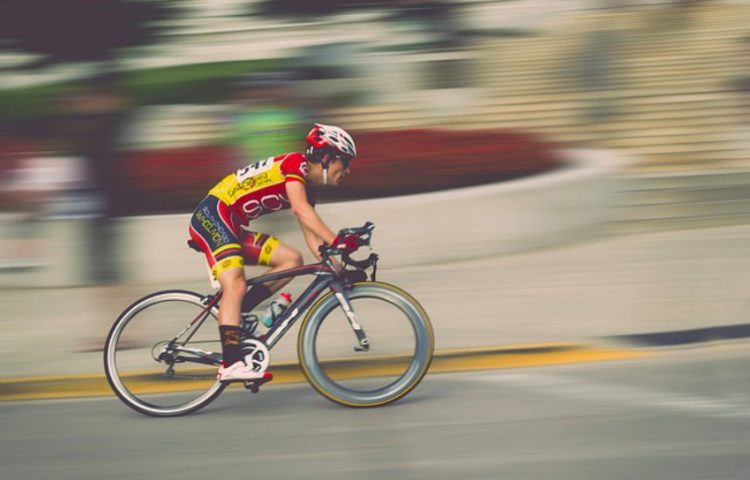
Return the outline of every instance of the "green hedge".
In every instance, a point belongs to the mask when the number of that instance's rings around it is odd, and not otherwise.
[[[278,60],[251,60],[245,61],[219,62],[129,71],[123,74],[123,87],[132,102],[136,105],[145,105],[189,102],[194,103],[212,103],[223,99],[227,91],[226,86],[238,76],[280,68]],[[68,91],[82,83],[82,81],[67,81],[57,83],[14,89],[0,90],[0,121],[16,121],[49,116],[59,113],[58,99]]]

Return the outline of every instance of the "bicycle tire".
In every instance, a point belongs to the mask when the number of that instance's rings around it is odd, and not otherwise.
[[[126,345],[118,351],[118,346],[127,327],[137,318],[148,318],[144,313],[156,306],[162,306],[177,302],[193,311],[195,316],[205,309],[204,296],[194,292],[183,290],[167,290],[153,293],[138,300],[125,309],[112,326],[106,340],[104,351],[104,367],[106,376],[110,386],[119,399],[129,407],[143,414],[160,417],[167,417],[183,415],[197,411],[212,402],[224,390],[225,385],[215,379],[215,367],[205,367],[206,373],[200,374],[205,378],[199,389],[202,393],[184,402],[169,405],[154,403],[154,398],[184,395],[193,396],[191,388],[187,385],[168,385],[169,392],[159,391],[160,385],[150,385],[146,393],[134,392],[132,387],[128,389],[128,378],[140,378],[144,377],[159,381],[158,370],[134,373],[120,370],[119,356],[136,358],[140,361],[149,362],[140,353],[138,348],[131,348],[125,353]],[[210,317],[218,318],[218,310],[215,306],[208,312],[210,316],[194,328],[201,329],[201,335],[215,338],[216,344],[220,344],[216,324]],[[182,312],[178,313],[177,329],[190,323],[191,317],[182,317]],[[152,357],[153,363],[150,368],[165,367]],[[165,386],[168,378],[175,379],[164,374]],[[159,316],[159,321],[166,319],[167,315]],[[175,336],[180,330],[168,332]],[[143,343],[147,348],[151,340]],[[165,328],[164,324],[154,328]],[[153,357],[154,345],[150,352]],[[137,323],[131,330],[137,328]],[[180,388],[187,388],[183,392]]]
[[[343,365],[350,359],[345,359],[329,362],[330,368],[325,365],[326,361],[319,354],[318,336],[324,323],[339,306],[338,301],[332,291],[321,297],[311,308],[302,323],[298,338],[298,355],[303,374],[314,389],[326,398],[338,404],[350,407],[374,407],[389,404],[405,396],[417,386],[429,369],[434,349],[434,333],[428,316],[419,303],[406,292],[395,286],[381,282],[367,281],[354,284],[351,290],[347,291],[347,296],[356,312],[355,304],[361,299],[370,299],[388,303],[406,317],[414,335],[413,355],[402,358],[407,365],[402,374],[396,374],[397,378],[383,387],[366,390],[359,390],[343,385],[343,381],[331,377],[328,370],[334,371],[335,365]],[[374,324],[363,317],[360,320],[369,338]],[[376,361],[363,360],[360,366],[373,365],[377,362],[389,362],[388,357],[377,357]],[[356,367],[358,363],[348,363]]]

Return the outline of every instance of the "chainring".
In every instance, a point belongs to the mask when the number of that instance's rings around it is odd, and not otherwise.
[[[259,340],[253,339],[243,339],[240,344],[242,353],[246,364],[252,366],[253,370],[263,372],[267,370],[270,362],[270,353],[265,344]]]

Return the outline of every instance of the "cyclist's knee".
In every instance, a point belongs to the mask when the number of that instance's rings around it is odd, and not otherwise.
[[[286,245],[280,244],[274,253],[272,260],[272,266],[275,267],[292,268],[301,266],[303,263],[303,257],[300,251]]]
[[[219,281],[222,287],[225,296],[230,296],[235,297],[244,295],[246,288],[246,281],[243,268],[232,268],[221,273],[219,277]]]
[[[289,266],[293,268],[298,267],[303,265],[303,258],[302,253],[295,249],[293,249],[293,253],[290,256],[289,262],[290,264]]]

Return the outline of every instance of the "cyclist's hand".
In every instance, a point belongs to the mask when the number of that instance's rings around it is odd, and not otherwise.
[[[332,246],[336,248],[345,252],[352,252],[358,249],[359,245],[357,236],[353,234],[346,234],[348,235],[338,236],[333,240]]]

